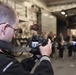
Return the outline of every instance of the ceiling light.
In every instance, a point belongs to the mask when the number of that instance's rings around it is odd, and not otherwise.
[[[65,16],[67,17],[69,15],[66,14]]]
[[[65,12],[65,11],[62,10],[61,13],[63,15],[67,14]]]
[[[51,18],[53,18],[52,14],[50,17]]]

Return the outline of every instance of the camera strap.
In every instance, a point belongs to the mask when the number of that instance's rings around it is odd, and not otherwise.
[[[0,41],[0,49],[2,49],[15,52],[25,52],[26,50],[27,49],[17,46],[15,46],[8,42],[1,40]]]

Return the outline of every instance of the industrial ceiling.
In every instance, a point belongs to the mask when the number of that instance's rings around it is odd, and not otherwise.
[[[65,4],[76,3],[76,0],[41,0],[45,2],[47,6],[58,5]]]

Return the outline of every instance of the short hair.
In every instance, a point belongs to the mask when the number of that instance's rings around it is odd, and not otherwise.
[[[8,23],[10,24],[8,25],[12,25],[16,23],[16,14],[13,8],[5,3],[1,2],[0,3],[0,23],[5,23],[3,22]]]

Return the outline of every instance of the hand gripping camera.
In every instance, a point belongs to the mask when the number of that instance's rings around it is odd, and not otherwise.
[[[44,46],[47,44],[48,40],[42,37],[37,35],[33,35],[29,40],[29,46],[31,49],[31,53],[36,54],[40,54],[39,46],[41,45]]]

